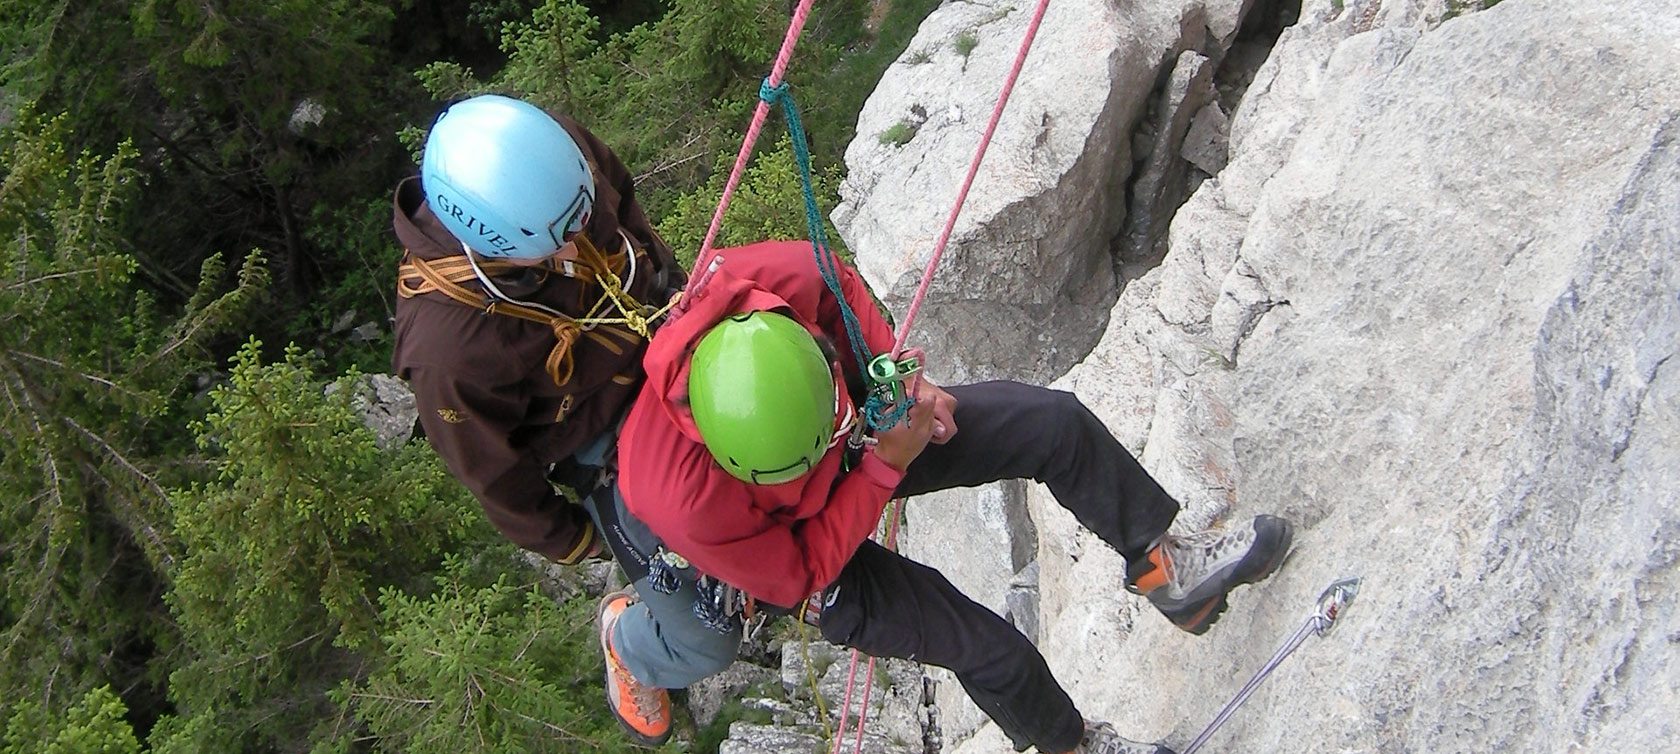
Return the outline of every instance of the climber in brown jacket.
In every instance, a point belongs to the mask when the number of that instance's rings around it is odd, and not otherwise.
[[[587,510],[567,502],[550,484],[550,469],[583,451],[600,451],[642,382],[641,362],[650,326],[686,277],[636,202],[630,173],[608,147],[576,122],[518,100],[486,94],[454,104],[439,114],[429,136],[420,176],[401,181],[394,197],[394,229],[405,250],[399,272],[393,366],[415,393],[424,433],[451,471],[480,501],[490,521],[516,545],[569,565],[603,548]]]

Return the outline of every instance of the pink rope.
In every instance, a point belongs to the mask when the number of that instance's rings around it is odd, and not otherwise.
[[[859,651],[853,650],[848,671],[847,688],[840,714],[831,754],[839,754],[849,718],[849,713],[853,695]],[[866,701],[858,723],[858,735],[860,740],[865,723],[864,716],[867,712],[867,703]]]
[[[858,658],[862,653],[857,650],[853,650],[848,671],[847,689],[841,710],[831,754],[838,754],[843,740],[853,695],[856,687],[855,681]],[[855,740],[854,754],[861,754],[863,747],[863,739],[868,713],[868,704],[872,683],[875,657],[869,656],[866,671],[866,683],[860,708]],[[895,551],[900,517],[899,513],[904,499],[899,499],[892,508],[894,512],[888,524],[888,532],[882,543],[887,549]]]
[[[989,122],[945,226],[937,241],[933,254],[915,295],[901,325],[892,353],[895,360],[899,358],[917,314],[923,302],[958,217],[997,127],[1017,79],[1022,69],[1050,0],[1040,0],[1008,77],[995,106]]]
[[[770,104],[761,98],[756,107],[748,130],[705,237],[696,258],[695,269],[702,270],[710,255],[727,207],[743,175],[757,139],[767,118]],[[804,25],[810,13],[815,0],[802,0],[794,13],[768,80],[769,86],[774,87],[780,85]],[[699,288],[700,276],[694,276],[685,289],[685,295],[692,296]]]
[[[1040,0],[1027,30],[1008,77],[998,99],[957,198],[901,326],[892,352],[894,360],[900,358],[910,330],[927,293],[954,226],[988,148],[1031,47],[1050,0]],[[855,677],[859,653],[854,649],[848,674],[847,690],[831,754],[839,754],[855,686]],[[867,664],[866,679],[856,733],[854,752],[861,754],[875,659],[870,657]],[[895,550],[899,518],[895,509],[884,544],[890,550]]]
[[[869,655],[865,676],[865,682],[863,690],[863,696],[860,704],[859,719],[855,739],[854,754],[861,754],[863,749],[863,739],[867,717],[869,700],[873,685],[873,674],[876,658]],[[854,649],[854,663],[856,651]]]

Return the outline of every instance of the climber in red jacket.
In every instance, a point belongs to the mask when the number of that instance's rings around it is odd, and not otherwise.
[[[1218,618],[1233,587],[1265,578],[1281,563],[1292,539],[1290,523],[1262,515],[1231,529],[1180,537],[1167,532],[1180,507],[1072,394],[1010,382],[991,382],[943,389],[922,378],[912,387],[914,402],[901,422],[870,437],[862,427],[863,374],[847,330],[855,330],[867,355],[890,351],[893,335],[853,269],[835,264],[841,299],[832,294],[806,242],[774,242],[720,251],[721,266],[680,317],[655,334],[644,362],[648,379],[623,426],[618,445],[618,485],[628,512],[650,529],[652,576],[637,585],[642,605],[625,593],[603,599],[603,636],[613,683],[681,686],[728,666],[741,632],[739,614],[751,602],[763,609],[807,613],[827,639],[876,656],[905,658],[952,669],[976,703],[1022,748],[1035,744],[1043,752],[1161,753],[1166,747],[1124,740],[1109,725],[1084,719],[1031,642],[1008,622],[960,593],[939,573],[868,540],[890,498],[1011,478],[1031,478],[1046,483],[1059,502],[1127,559],[1126,587],[1145,596],[1178,627],[1200,635]]]

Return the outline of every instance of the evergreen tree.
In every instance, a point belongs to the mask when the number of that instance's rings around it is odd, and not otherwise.
[[[251,342],[237,354],[229,382],[211,392],[214,411],[195,427],[201,446],[215,454],[216,479],[175,493],[173,523],[185,554],[168,601],[189,652],[170,678],[170,696],[180,714],[152,738],[161,751],[215,751],[217,746],[269,746],[296,752],[312,741],[338,738],[338,714],[324,693],[346,679],[359,678],[376,646],[377,593],[387,587],[425,585],[443,553],[496,541],[478,508],[422,441],[384,451],[353,409],[355,373],[339,379],[340,388],[324,395],[310,359],[293,346],[279,363],[262,365],[259,344]]]
[[[406,156],[392,135],[431,106],[389,45],[397,6],[376,0],[88,0],[7,0],[0,15],[0,121],[9,101],[67,114],[64,140],[73,149],[109,153],[122,143],[132,144],[134,179],[145,185],[146,212],[131,215],[121,233],[138,275],[166,304],[177,305],[192,295],[197,269],[211,256],[258,247],[270,250],[282,305],[255,312],[251,327],[282,342],[306,339],[285,328],[324,325],[348,307],[377,312],[386,287],[333,287],[335,312],[311,311],[305,319],[290,315],[312,303],[315,290],[365,270],[372,255],[383,270],[396,253],[382,217],[371,228],[385,231],[377,249],[369,249],[367,202],[385,197]],[[222,344],[230,352],[238,339]]]
[[[604,712],[601,658],[595,647],[591,603],[580,598],[561,605],[531,587],[514,587],[505,573],[484,587],[485,575],[464,559],[452,559],[436,580],[437,591],[426,599],[387,589],[381,595],[384,654],[377,669],[362,686],[347,686],[338,693],[366,723],[377,750],[410,754],[458,754],[465,751],[480,752],[580,751],[607,752],[635,750]]]
[[[221,269],[213,257],[186,312],[170,319],[130,282],[136,263],[117,233],[136,198],[133,148],[123,144],[109,158],[75,153],[65,147],[66,118],[40,118],[26,109],[0,140],[0,335],[0,542],[0,688],[27,691],[31,701],[56,714],[95,686],[109,683],[121,690],[158,682],[149,665],[155,651],[174,642],[158,597],[174,576],[181,553],[169,527],[167,499],[148,456],[179,415],[171,412],[187,376],[204,357],[200,346],[247,307],[265,282],[259,255],[250,255],[234,291],[222,293]]]
[[[794,240],[810,238],[801,178],[789,135],[784,133],[769,150],[761,150],[747,169],[731,200],[714,246],[719,247],[751,243],[762,240]],[[659,233],[678,250],[685,263],[692,264],[707,231],[736,155],[732,150],[718,155],[710,178],[701,187],[677,197],[673,207],[658,223]],[[839,169],[832,167],[812,173],[813,187],[828,242],[838,252],[845,253],[843,242],[823,211],[832,208],[838,192]]]
[[[101,686],[90,690],[62,715],[49,714],[40,704],[33,701],[21,702],[0,732],[0,754],[139,754],[140,746],[132,728],[125,719],[127,708],[119,697],[107,686]]]

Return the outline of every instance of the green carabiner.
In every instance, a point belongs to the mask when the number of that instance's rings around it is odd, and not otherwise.
[[[893,360],[891,353],[882,353],[872,360],[868,367],[868,371],[872,384],[878,388],[885,388],[890,391],[892,404],[896,404],[904,400],[905,396],[904,382],[921,370],[921,361],[918,353],[909,353],[899,360]]]

